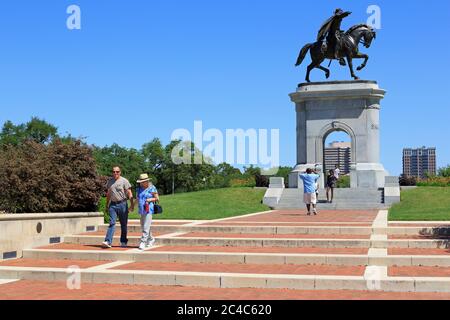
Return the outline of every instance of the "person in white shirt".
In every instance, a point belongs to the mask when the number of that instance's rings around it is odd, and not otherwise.
[[[334,171],[334,176],[335,176],[338,181],[340,177],[340,170],[338,165],[336,165],[336,169]]]

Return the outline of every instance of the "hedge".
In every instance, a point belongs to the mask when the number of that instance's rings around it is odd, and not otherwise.
[[[31,141],[26,142],[17,146],[8,145],[3,147],[0,151],[0,211],[11,213],[37,213],[60,212],[89,212],[97,210],[98,202],[104,192],[106,180],[97,175],[96,166],[91,149],[80,141],[62,142],[57,140],[49,144],[43,144]]]

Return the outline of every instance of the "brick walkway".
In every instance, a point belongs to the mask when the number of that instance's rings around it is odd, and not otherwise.
[[[357,255],[359,254],[363,255],[368,253],[368,248],[311,248],[303,247],[305,248],[282,247],[228,247],[206,246],[197,246],[193,247],[187,246],[163,246],[151,250],[151,251],[176,252],[230,252],[241,253],[245,252],[250,253],[275,253],[298,254],[353,254]]]
[[[393,240],[404,239],[416,240],[414,239],[421,240],[450,240],[450,236],[438,236],[418,235],[398,235],[394,236],[390,235],[388,238]]]
[[[360,291],[303,291],[279,289],[210,289],[189,287],[137,286],[102,284],[82,284],[81,290],[68,290],[64,282],[21,281],[0,286],[0,300],[198,300],[324,300],[450,300],[450,293],[395,293]]]
[[[329,210],[320,211],[318,216],[307,216],[305,210],[279,210],[268,213],[254,216],[244,217],[228,220],[228,222],[250,222],[254,221],[261,222],[368,222],[370,223],[374,221],[378,213],[378,210],[370,210],[366,211],[356,210],[337,211]]]
[[[450,255],[450,247],[449,249],[445,249],[417,248],[389,248],[388,250],[388,254],[391,255],[412,255],[410,256],[419,255],[429,256],[440,255]]]
[[[388,275],[395,277],[450,277],[450,267],[426,267],[422,266],[406,267],[399,267],[395,266],[388,269]]]
[[[104,249],[101,244],[106,231],[100,231],[65,237],[66,243],[44,246],[35,250],[23,250],[27,259],[0,262],[0,275],[7,279],[17,276],[25,280],[0,286],[0,299],[92,299],[96,300],[127,299],[144,299],[179,300],[194,299],[245,300],[358,299],[450,299],[450,248],[444,248],[448,238],[434,239],[420,235],[422,228],[430,228],[429,224],[419,223],[414,231],[414,224],[398,223],[399,229],[387,229],[386,211],[368,210],[320,211],[318,216],[307,216],[304,211],[280,210],[230,219],[210,221],[155,221],[153,228],[157,246],[142,253],[133,246],[122,248],[118,246],[119,227],[112,249]],[[75,265],[83,269],[82,290],[69,291],[63,282],[48,282],[30,281],[35,279],[64,280],[66,275],[65,269]],[[401,287],[402,293],[359,291],[333,291],[337,289],[355,289],[364,290],[369,287],[368,281],[378,281],[383,291]],[[136,245],[140,234],[135,227],[129,232],[131,244]],[[422,290],[447,293],[407,293]],[[286,290],[293,289],[317,289],[314,291]],[[149,284],[168,285],[172,286],[145,286]],[[235,239],[240,240],[218,240],[218,238]],[[397,248],[393,246],[407,246],[410,248]],[[102,225],[99,230],[104,230],[108,226]],[[237,289],[211,289],[220,287]],[[130,226],[137,226],[136,220]],[[250,238],[259,240],[245,241]]]
[[[108,263],[107,261],[96,261],[74,260],[47,260],[25,259],[21,259],[19,260],[13,260],[0,262],[0,266],[25,267],[51,268],[68,268],[72,266],[76,266],[82,269],[90,268]]]
[[[256,226],[254,227],[263,226],[288,227],[294,227],[292,226],[298,227],[319,226],[328,227],[341,226],[352,227],[356,226],[361,227],[371,227],[372,225],[371,223],[359,222],[348,223],[342,222],[329,223],[323,222],[280,222],[276,221],[270,222],[238,222],[231,220],[227,221],[213,223],[209,223],[201,224],[201,226]]]
[[[178,237],[182,237],[213,238],[261,238],[265,239],[269,238],[274,239],[370,239],[370,235],[337,235],[329,234],[331,235],[310,234],[306,235],[302,234],[289,234],[285,235],[279,234],[274,235],[272,234],[245,234],[225,233],[221,233],[194,232],[176,236]]]
[[[40,247],[37,249],[44,249],[65,250],[75,250],[92,251],[96,251],[100,250],[107,251],[126,251],[132,249],[133,247],[122,248],[119,246],[114,246],[113,248],[107,249],[104,248],[100,245],[89,245],[71,244],[62,243],[58,244]]]
[[[348,276],[362,276],[365,270],[365,266],[341,266],[319,265],[275,265],[227,264],[171,263],[147,262],[137,262],[113,268],[117,270],[141,270],[164,271],[184,271],[188,270],[192,272],[234,273],[257,274],[279,274],[302,275],[325,275]]]

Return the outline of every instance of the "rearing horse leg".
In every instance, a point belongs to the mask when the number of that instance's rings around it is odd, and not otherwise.
[[[311,82],[310,79],[310,74],[313,69],[316,68],[316,62],[313,61],[307,68],[307,70],[306,79],[305,79],[308,83]]]
[[[367,63],[369,59],[369,56],[366,54],[358,53],[358,54],[354,56],[354,58],[361,59],[363,59],[364,57],[365,61],[358,67],[357,68],[358,72],[359,71],[366,67]]]
[[[355,80],[359,80],[359,77],[356,76],[354,72],[353,65],[352,57],[351,56],[347,56],[347,59],[349,67],[351,74],[351,75]]]
[[[326,73],[326,78],[328,79],[330,76],[330,70],[320,65],[316,67],[322,70]]]

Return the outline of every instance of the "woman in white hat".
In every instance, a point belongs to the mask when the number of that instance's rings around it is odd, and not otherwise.
[[[155,241],[152,235],[151,231],[152,217],[154,213],[154,206],[155,202],[159,201],[159,197],[158,192],[156,188],[151,182],[148,174],[141,174],[139,180],[137,181],[140,185],[137,191],[137,198],[139,205],[139,210],[141,226],[143,235],[142,234],[141,242],[139,248],[142,251],[154,245]]]

